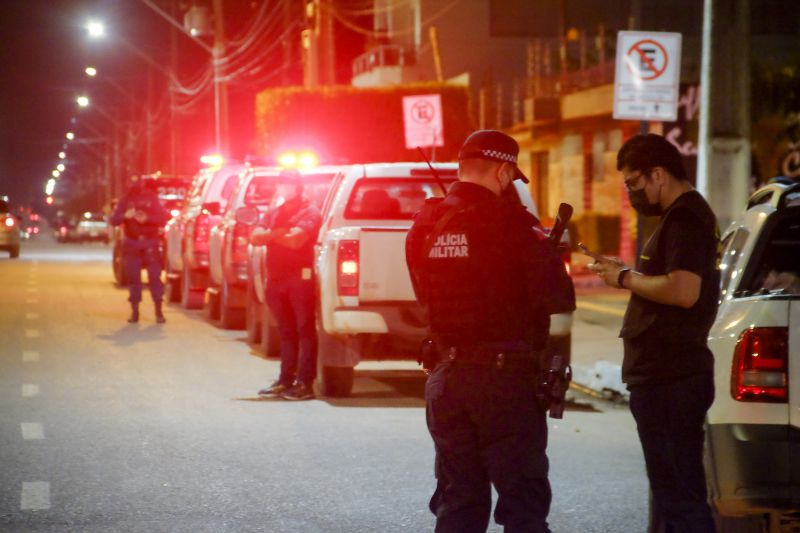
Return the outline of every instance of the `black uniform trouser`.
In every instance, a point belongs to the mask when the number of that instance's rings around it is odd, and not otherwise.
[[[547,518],[551,500],[551,491],[548,479],[548,460],[546,455],[547,431],[545,412],[535,397],[536,374],[533,370],[503,369],[488,365],[447,362],[438,365],[430,375],[426,384],[427,424],[435,445],[437,488],[430,502],[430,509],[437,516],[435,532],[486,532],[491,511],[491,485],[495,487],[499,495],[494,517],[496,522],[504,526],[506,532],[548,532]]]
[[[123,242],[123,261],[129,283],[129,301],[133,304],[138,304],[142,298],[142,286],[141,269],[146,267],[148,274],[148,284],[152,298],[154,302],[162,302],[164,287],[161,277],[162,265],[158,239],[134,239],[126,238]]]
[[[654,384],[642,384],[630,388],[630,409],[635,419],[644,454],[647,472],[653,497],[651,531],[661,533],[713,533],[715,529],[707,499],[706,483],[703,466],[704,420],[714,396],[713,375],[701,374]]]
[[[281,280],[273,280],[269,282],[265,293],[266,303],[276,320],[280,339],[281,370],[279,380],[283,385],[292,386],[295,380],[308,384],[312,384],[316,376],[318,342],[315,319],[314,281],[295,278]]]

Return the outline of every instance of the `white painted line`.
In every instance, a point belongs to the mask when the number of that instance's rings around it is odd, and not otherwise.
[[[37,313],[32,312],[28,312],[27,314],[26,312],[26,319],[33,320],[38,319],[40,315]]]
[[[22,384],[22,397],[34,397],[39,395],[40,389],[39,385],[35,384]]]
[[[26,298],[26,303],[31,304],[38,304],[39,302],[39,300],[35,298],[28,298],[27,300]]]
[[[587,302],[579,302],[575,305],[579,309],[583,309],[595,311],[611,315],[620,317],[624,317],[625,313],[625,309],[618,308],[604,305]]]
[[[51,505],[50,500],[50,482],[37,481],[35,482],[23,482],[21,496],[21,510],[44,510],[49,509]]]
[[[33,422],[26,423],[22,422],[21,425],[21,430],[22,436],[24,440],[39,440],[44,439],[44,433],[42,424]]]
[[[37,351],[23,351],[23,362],[34,362],[39,361],[39,352]]]
[[[35,338],[40,337],[41,334],[39,330],[35,329],[26,329],[25,332],[25,336],[29,338]]]

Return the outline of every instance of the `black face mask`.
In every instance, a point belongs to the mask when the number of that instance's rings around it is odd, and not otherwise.
[[[645,216],[660,216],[663,212],[659,203],[649,203],[644,188],[638,190],[628,191],[628,196],[631,206],[639,213]]]

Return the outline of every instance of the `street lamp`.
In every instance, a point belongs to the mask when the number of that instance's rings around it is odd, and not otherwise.
[[[76,99],[77,104],[81,107],[88,107],[90,102],[88,97],[84,95],[80,95]]]
[[[88,66],[90,67],[86,67],[85,72],[89,77],[95,77],[97,74],[97,69],[94,67]]]
[[[53,170],[51,173],[51,174],[54,178],[58,178],[60,175],[60,171],[58,170]]]
[[[65,170],[65,166],[63,163],[59,163],[56,167],[56,168],[59,172],[63,172]]]
[[[92,19],[87,22],[86,28],[90,37],[95,38],[101,38],[105,36],[105,28],[104,24],[100,21]]]
[[[59,152],[58,157],[61,159],[65,159],[66,157],[66,153],[64,151],[60,151],[62,152]]]
[[[72,132],[67,132],[65,136],[67,140],[71,140],[70,141],[75,139],[75,134]]]

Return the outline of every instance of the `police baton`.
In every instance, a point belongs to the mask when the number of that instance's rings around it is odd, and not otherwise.
[[[417,147],[423,159],[429,167],[437,184],[440,188],[442,192],[443,196],[446,196],[447,190],[443,182],[438,173],[429,160],[420,146]]]

